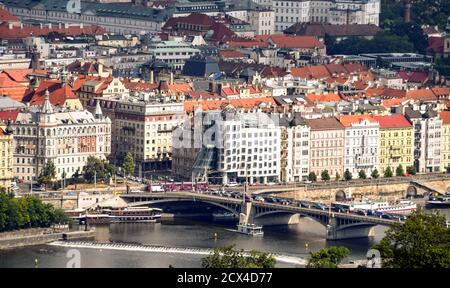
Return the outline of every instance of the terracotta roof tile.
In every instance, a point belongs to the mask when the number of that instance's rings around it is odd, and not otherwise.
[[[374,119],[380,124],[380,128],[382,129],[399,128],[405,128],[412,127],[412,124],[408,121],[404,115],[400,114],[394,114],[392,115],[373,116]]]

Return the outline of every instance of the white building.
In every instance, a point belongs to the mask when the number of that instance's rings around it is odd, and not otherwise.
[[[217,179],[224,184],[232,182],[264,183],[273,182],[278,182],[280,175],[280,157],[281,153],[280,134],[280,127],[264,113],[256,111],[252,112],[240,112],[229,106],[222,111],[210,111],[205,113],[206,123],[214,123],[214,126],[207,126],[204,130],[203,147],[198,154],[194,164],[192,178],[197,179],[202,178],[203,169],[214,167],[214,176],[208,175],[211,178]],[[215,156],[209,154],[208,151],[212,151]]]
[[[186,60],[195,55],[200,54],[200,50],[192,47],[189,43],[184,42],[172,41],[157,41],[149,43],[148,52],[156,58],[163,61],[169,65],[176,69],[182,69],[184,65]]]
[[[309,152],[310,132],[310,128],[306,123],[303,118],[301,118],[299,113],[296,113],[293,118],[288,115],[282,116],[279,121],[281,129],[281,151],[282,155],[281,160],[281,171],[280,180],[286,182],[293,182],[291,181],[299,182],[308,178],[309,170]]]
[[[47,92],[44,104],[41,108],[19,113],[13,125],[15,146],[13,155],[14,167],[14,175],[25,181],[29,182],[39,175],[46,162],[52,161],[56,168],[56,179],[61,179],[63,172],[69,179],[77,170],[81,172],[90,155],[104,160],[110,154],[111,136],[111,120],[103,115],[101,110],[98,106],[94,115],[86,110],[54,110],[49,100],[49,96]]]
[[[275,32],[281,33],[290,26],[298,22],[308,22],[338,24],[372,24],[379,25],[380,4],[380,0],[253,0],[267,6],[270,1],[272,6],[275,12]]]
[[[373,170],[378,169],[379,163],[378,149],[379,145],[379,123],[368,115],[343,115],[338,118],[345,128],[344,153],[344,172],[347,170],[351,172],[354,178],[357,178],[360,171],[364,170],[368,178],[373,171]]]
[[[418,172],[439,172],[441,164],[441,136],[442,120],[436,112],[430,107],[422,106],[424,107],[409,107],[405,109],[405,116],[413,123],[414,137],[414,166]]]

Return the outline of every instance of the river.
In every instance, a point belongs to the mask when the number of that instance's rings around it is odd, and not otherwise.
[[[128,249],[113,250],[99,247],[89,248],[74,247],[80,252],[81,267],[105,267],[109,268],[118,267],[122,268],[145,267],[163,268],[171,266],[180,268],[201,267],[201,258],[205,256],[183,250],[183,248],[191,248],[203,250],[231,245],[241,249],[248,250],[254,249],[278,254],[276,267],[297,267],[307,258],[310,251],[315,251],[328,246],[344,246],[350,249],[351,253],[346,261],[364,258],[368,250],[383,237],[387,227],[375,226],[375,237],[366,239],[357,239],[338,241],[325,241],[325,228],[318,223],[308,218],[301,218],[300,223],[295,225],[273,226],[264,226],[264,237],[252,237],[230,231],[235,226],[228,222],[214,222],[206,220],[189,220],[185,219],[163,220],[158,223],[122,223],[106,225],[97,225],[95,243],[127,243],[131,245]],[[68,251],[75,248],[49,245],[43,245],[4,251],[0,251],[0,267],[36,267],[43,268],[50,267],[61,268],[65,267],[70,259],[66,256]],[[141,249],[142,245],[149,246],[160,246],[181,248],[180,252],[162,251],[157,252]],[[442,209],[441,212],[450,220],[450,209]],[[217,232],[217,238],[213,237]]]

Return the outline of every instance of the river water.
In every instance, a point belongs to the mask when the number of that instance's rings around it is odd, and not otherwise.
[[[122,223],[96,226],[96,239],[91,243],[129,243],[131,248],[124,250],[112,250],[102,247],[87,248],[46,245],[36,246],[4,251],[0,251],[0,267],[36,267],[41,268],[50,267],[61,268],[66,267],[69,260],[68,253],[71,249],[76,249],[80,252],[81,267],[118,267],[122,268],[145,267],[163,268],[171,266],[180,268],[201,267],[201,260],[203,256],[187,251],[180,253],[167,251],[151,252],[140,249],[141,245],[199,249],[203,250],[231,245],[241,249],[265,251],[280,254],[277,258],[277,267],[299,267],[304,260],[308,258],[308,253],[329,246],[344,246],[350,249],[351,253],[346,261],[365,258],[367,251],[384,236],[387,227],[375,226],[375,237],[367,239],[357,239],[338,241],[326,241],[325,236],[325,228],[318,223],[308,218],[301,218],[300,224],[292,225],[264,227],[264,237],[252,237],[230,231],[235,228],[234,224],[229,222],[214,222],[206,220],[188,220],[184,219],[164,220],[159,223]],[[441,212],[450,220],[450,209],[442,209]]]

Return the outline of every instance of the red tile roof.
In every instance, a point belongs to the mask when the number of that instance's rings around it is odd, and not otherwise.
[[[271,97],[267,97],[265,98],[247,98],[227,100],[214,100],[192,101],[188,101],[184,102],[184,107],[186,112],[189,113],[193,112],[197,107],[201,107],[203,111],[204,110],[212,110],[219,109],[227,105],[231,105],[237,108],[251,109],[258,106],[259,104],[264,103],[272,105],[276,105],[275,100]]]
[[[20,21],[20,19],[12,14],[8,11],[4,9],[0,8],[0,23],[3,22],[15,22]]]
[[[380,124],[380,128],[383,129],[401,128],[405,128],[412,127],[412,124],[408,121],[404,115],[400,114],[392,114],[394,115],[373,116],[374,119]]]
[[[376,122],[373,117],[374,116],[368,115],[341,115],[337,118],[344,127],[349,127],[355,124],[361,123],[362,121],[366,120],[370,122],[375,123]]]
[[[0,111],[0,122],[7,122],[8,120],[12,120],[13,122],[17,119],[17,115],[21,112],[18,110],[8,110],[6,111]]]
[[[0,25],[0,38],[9,39],[16,39],[23,38],[31,36],[45,36],[53,32],[68,36],[91,35],[101,35],[107,32],[105,29],[98,26],[92,25],[84,25],[82,29],[80,26],[70,26],[67,28],[63,27],[59,28],[58,26],[50,28],[47,26],[42,27],[38,26],[27,26],[21,27],[15,26],[10,28],[7,22]]]
[[[443,121],[443,124],[450,124],[450,111],[444,111],[439,113],[440,117]]]
[[[312,103],[319,102],[338,102],[342,100],[340,96],[338,94],[332,93],[328,93],[330,94],[307,94],[306,97],[307,100]]]
[[[245,57],[245,55],[239,51],[233,50],[219,50],[218,54],[220,58],[241,58]]]
[[[67,83],[62,87],[60,80],[48,80],[46,81],[41,81],[36,91],[32,92],[31,96],[30,105],[40,105],[44,104],[45,94],[48,89],[50,96],[49,94],[51,104],[55,106],[64,106],[67,99],[77,99],[77,97],[74,93],[71,86]]]

